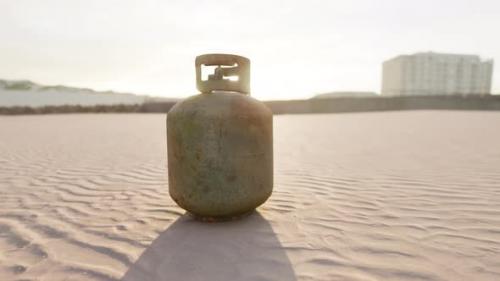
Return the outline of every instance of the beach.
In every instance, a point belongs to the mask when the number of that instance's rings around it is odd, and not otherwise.
[[[194,220],[175,204],[168,194],[166,137],[166,114],[82,114],[0,117],[0,281],[111,280],[325,280],[384,280],[500,280],[500,113],[483,111],[396,111],[387,112],[274,116],[274,190],[270,199],[253,214],[241,220],[219,223],[202,223]]]

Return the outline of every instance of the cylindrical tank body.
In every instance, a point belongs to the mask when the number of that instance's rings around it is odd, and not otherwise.
[[[212,91],[193,96],[178,103],[169,111],[167,119],[168,161],[169,191],[170,195],[181,207],[200,218],[221,219],[235,217],[249,212],[266,201],[271,194],[273,186],[273,160],[272,113],[267,106],[246,94],[235,92]]]

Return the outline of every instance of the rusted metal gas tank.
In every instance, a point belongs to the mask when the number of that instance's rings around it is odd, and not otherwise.
[[[272,193],[273,183],[273,129],[272,113],[268,107],[250,96],[250,62],[246,57],[224,54],[208,54],[196,57],[196,70],[197,88],[201,93],[179,102],[168,112],[167,121],[168,161],[169,193],[178,205],[199,218],[207,220],[217,220],[233,218],[248,213],[266,201]],[[216,67],[213,75],[209,75],[207,80],[202,80],[201,68],[208,66]],[[228,77],[237,77],[236,81]]]

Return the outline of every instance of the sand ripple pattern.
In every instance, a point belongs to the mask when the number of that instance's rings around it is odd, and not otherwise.
[[[246,229],[242,239],[259,238],[252,247],[261,247],[264,261],[233,258],[239,269],[232,273],[244,280],[500,280],[500,129],[500,114],[492,112],[464,112],[415,111],[407,112],[275,116],[275,192],[269,201],[259,209],[259,218],[249,219],[264,226],[259,230]],[[132,271],[163,233],[169,232],[168,239],[178,239],[183,230],[198,231],[197,224],[190,223],[168,195],[164,115],[106,115],[90,114],[13,117],[0,117],[0,280],[121,280],[139,273]],[[228,232],[228,239],[243,228],[245,223],[206,229],[206,234]],[[224,255],[224,239],[218,241],[217,254]],[[183,244],[162,246],[182,252]],[[195,234],[189,236],[191,249],[198,238]],[[142,280],[154,280],[145,271]],[[273,266],[288,269],[273,272]],[[214,249],[199,244],[206,252]]]

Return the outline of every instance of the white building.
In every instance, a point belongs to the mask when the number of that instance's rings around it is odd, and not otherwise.
[[[411,55],[402,55],[384,62],[383,64],[382,95],[394,96],[395,95],[449,95],[490,94],[491,90],[493,66],[493,60],[482,60],[479,56],[471,55],[443,54],[439,53],[428,52],[426,53],[418,53]]]

